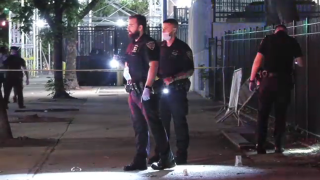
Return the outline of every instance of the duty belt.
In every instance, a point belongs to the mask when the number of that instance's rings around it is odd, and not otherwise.
[[[265,70],[263,72],[262,70],[261,76],[264,78],[272,77],[276,77],[279,75],[276,73],[269,72]]]
[[[133,92],[134,92],[138,95],[141,95],[143,92],[145,84],[141,82],[136,83],[128,84],[125,86],[126,92],[130,93]],[[152,92],[150,93],[154,94],[154,90],[152,87]]]
[[[184,80],[179,80],[172,83],[168,86],[166,87],[169,89],[173,89],[178,91],[181,90],[189,91],[191,83],[190,83],[189,79],[182,79]]]

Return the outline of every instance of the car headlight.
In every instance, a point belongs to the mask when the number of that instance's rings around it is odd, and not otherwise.
[[[117,60],[113,59],[110,61],[110,67],[113,68],[118,68],[119,66],[119,62]]]

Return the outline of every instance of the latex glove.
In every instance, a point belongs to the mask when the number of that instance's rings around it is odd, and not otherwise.
[[[173,82],[173,78],[169,77],[164,79],[164,83],[168,86],[169,85]]]
[[[29,85],[29,79],[26,79],[26,85]]]
[[[250,82],[249,85],[249,89],[252,93],[254,91],[256,87],[256,83],[252,82]]]
[[[148,88],[144,88],[141,99],[141,101],[146,101],[150,99],[151,90]]]
[[[123,73],[124,78],[128,81],[131,80],[131,76],[129,72],[129,67],[125,67]]]

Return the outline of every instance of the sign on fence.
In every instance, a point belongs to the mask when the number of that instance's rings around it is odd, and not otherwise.
[[[217,120],[217,123],[225,121],[226,119],[232,115],[237,119],[239,120],[238,113],[238,108],[239,94],[241,85],[242,75],[242,68],[235,70],[233,74],[232,83],[231,87],[230,94],[229,102],[227,110],[224,116]]]

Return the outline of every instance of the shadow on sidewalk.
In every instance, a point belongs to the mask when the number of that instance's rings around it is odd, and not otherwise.
[[[18,147],[49,147],[54,146],[57,144],[57,140],[55,139],[36,139],[25,137],[20,137],[12,139],[1,141],[0,143],[0,148]]]

